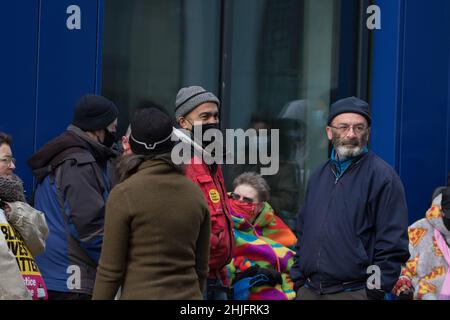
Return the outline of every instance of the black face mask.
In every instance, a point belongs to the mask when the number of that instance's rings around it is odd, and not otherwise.
[[[117,137],[116,132],[112,132],[107,129],[105,129],[105,135],[104,139],[102,143],[103,145],[109,148],[111,148],[116,141],[117,141]]]
[[[192,132],[201,132],[202,141],[201,142],[202,146],[205,147],[214,142],[216,137],[212,136],[210,141],[203,141],[203,136],[206,131],[210,129],[215,129],[220,130],[220,124],[218,123],[210,123],[212,124],[193,125],[192,128]],[[195,135],[194,138],[195,140]]]

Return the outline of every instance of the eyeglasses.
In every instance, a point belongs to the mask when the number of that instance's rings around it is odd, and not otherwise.
[[[368,129],[369,128],[364,125],[360,124],[354,125],[340,124],[342,125],[334,126],[330,125],[328,126],[337,130],[341,133],[347,134],[351,127],[353,129],[354,133],[359,135],[365,133]]]
[[[255,202],[254,199],[248,197],[244,197],[236,193],[232,192],[231,191],[230,197],[234,200],[238,200],[248,203],[253,203]]]
[[[4,158],[0,158],[1,163],[2,162],[6,164],[4,165],[10,166],[12,162],[14,164],[16,163],[16,159],[11,157],[2,157]]]

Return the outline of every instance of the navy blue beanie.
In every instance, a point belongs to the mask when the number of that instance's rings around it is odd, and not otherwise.
[[[348,97],[337,101],[331,105],[330,114],[329,112],[328,120],[327,124],[330,125],[333,119],[337,116],[344,113],[356,113],[361,115],[365,117],[367,121],[369,126],[371,125],[371,119],[370,108],[368,103],[358,98],[354,97]]]
[[[118,108],[113,102],[104,97],[95,95],[84,95],[78,103],[74,111],[72,124],[84,131],[94,131],[107,128],[118,116]]]

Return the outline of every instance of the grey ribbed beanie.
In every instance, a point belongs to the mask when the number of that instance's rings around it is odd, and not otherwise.
[[[217,97],[212,93],[207,91],[203,88],[199,86],[191,86],[180,89],[177,95],[175,105],[175,119],[177,120],[181,117],[185,116],[193,110],[198,106],[204,103],[209,102],[216,103],[220,109],[220,103]]]

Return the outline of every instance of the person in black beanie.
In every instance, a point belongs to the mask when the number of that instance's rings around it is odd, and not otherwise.
[[[49,226],[50,232],[45,253],[37,257],[37,262],[46,283],[50,299],[91,299],[96,271],[103,239],[103,229],[105,204],[114,181],[114,161],[118,155],[112,148],[116,138],[118,107],[111,101],[99,95],[83,95],[74,110],[72,123],[64,133],[50,141],[34,154],[28,161],[37,182],[34,199],[34,206],[45,213]]]
[[[398,278],[402,264],[409,259],[408,242],[408,217],[404,189],[401,181],[394,169],[368,149],[368,144],[372,119],[368,103],[356,97],[349,97],[332,103],[326,129],[327,137],[333,146],[330,159],[319,167],[310,177],[303,206],[298,214],[296,231],[298,240],[295,261],[291,269],[291,275],[296,287],[297,299],[302,300],[316,299],[321,300],[356,299],[384,299],[385,295],[390,293]]]
[[[125,135],[121,137],[121,143],[119,146],[121,150],[122,155],[126,156],[132,154],[132,152],[129,141],[131,133],[131,125],[128,125]],[[143,109],[152,108],[156,108],[160,110],[164,113],[168,115],[168,112],[161,106],[154,102],[150,100],[141,100],[137,105],[135,109],[137,115],[140,111],[139,110]]]
[[[174,300],[201,299],[208,271],[208,260],[210,240],[210,217],[207,204],[200,189],[191,181],[171,162],[171,153],[174,143],[171,138],[173,128],[170,117],[162,108],[152,107],[136,111],[130,127],[129,143],[131,148],[131,155],[124,156],[119,166],[120,183],[112,190],[106,206],[105,236],[94,290],[93,299],[114,299],[121,286],[120,299],[169,299]]]

